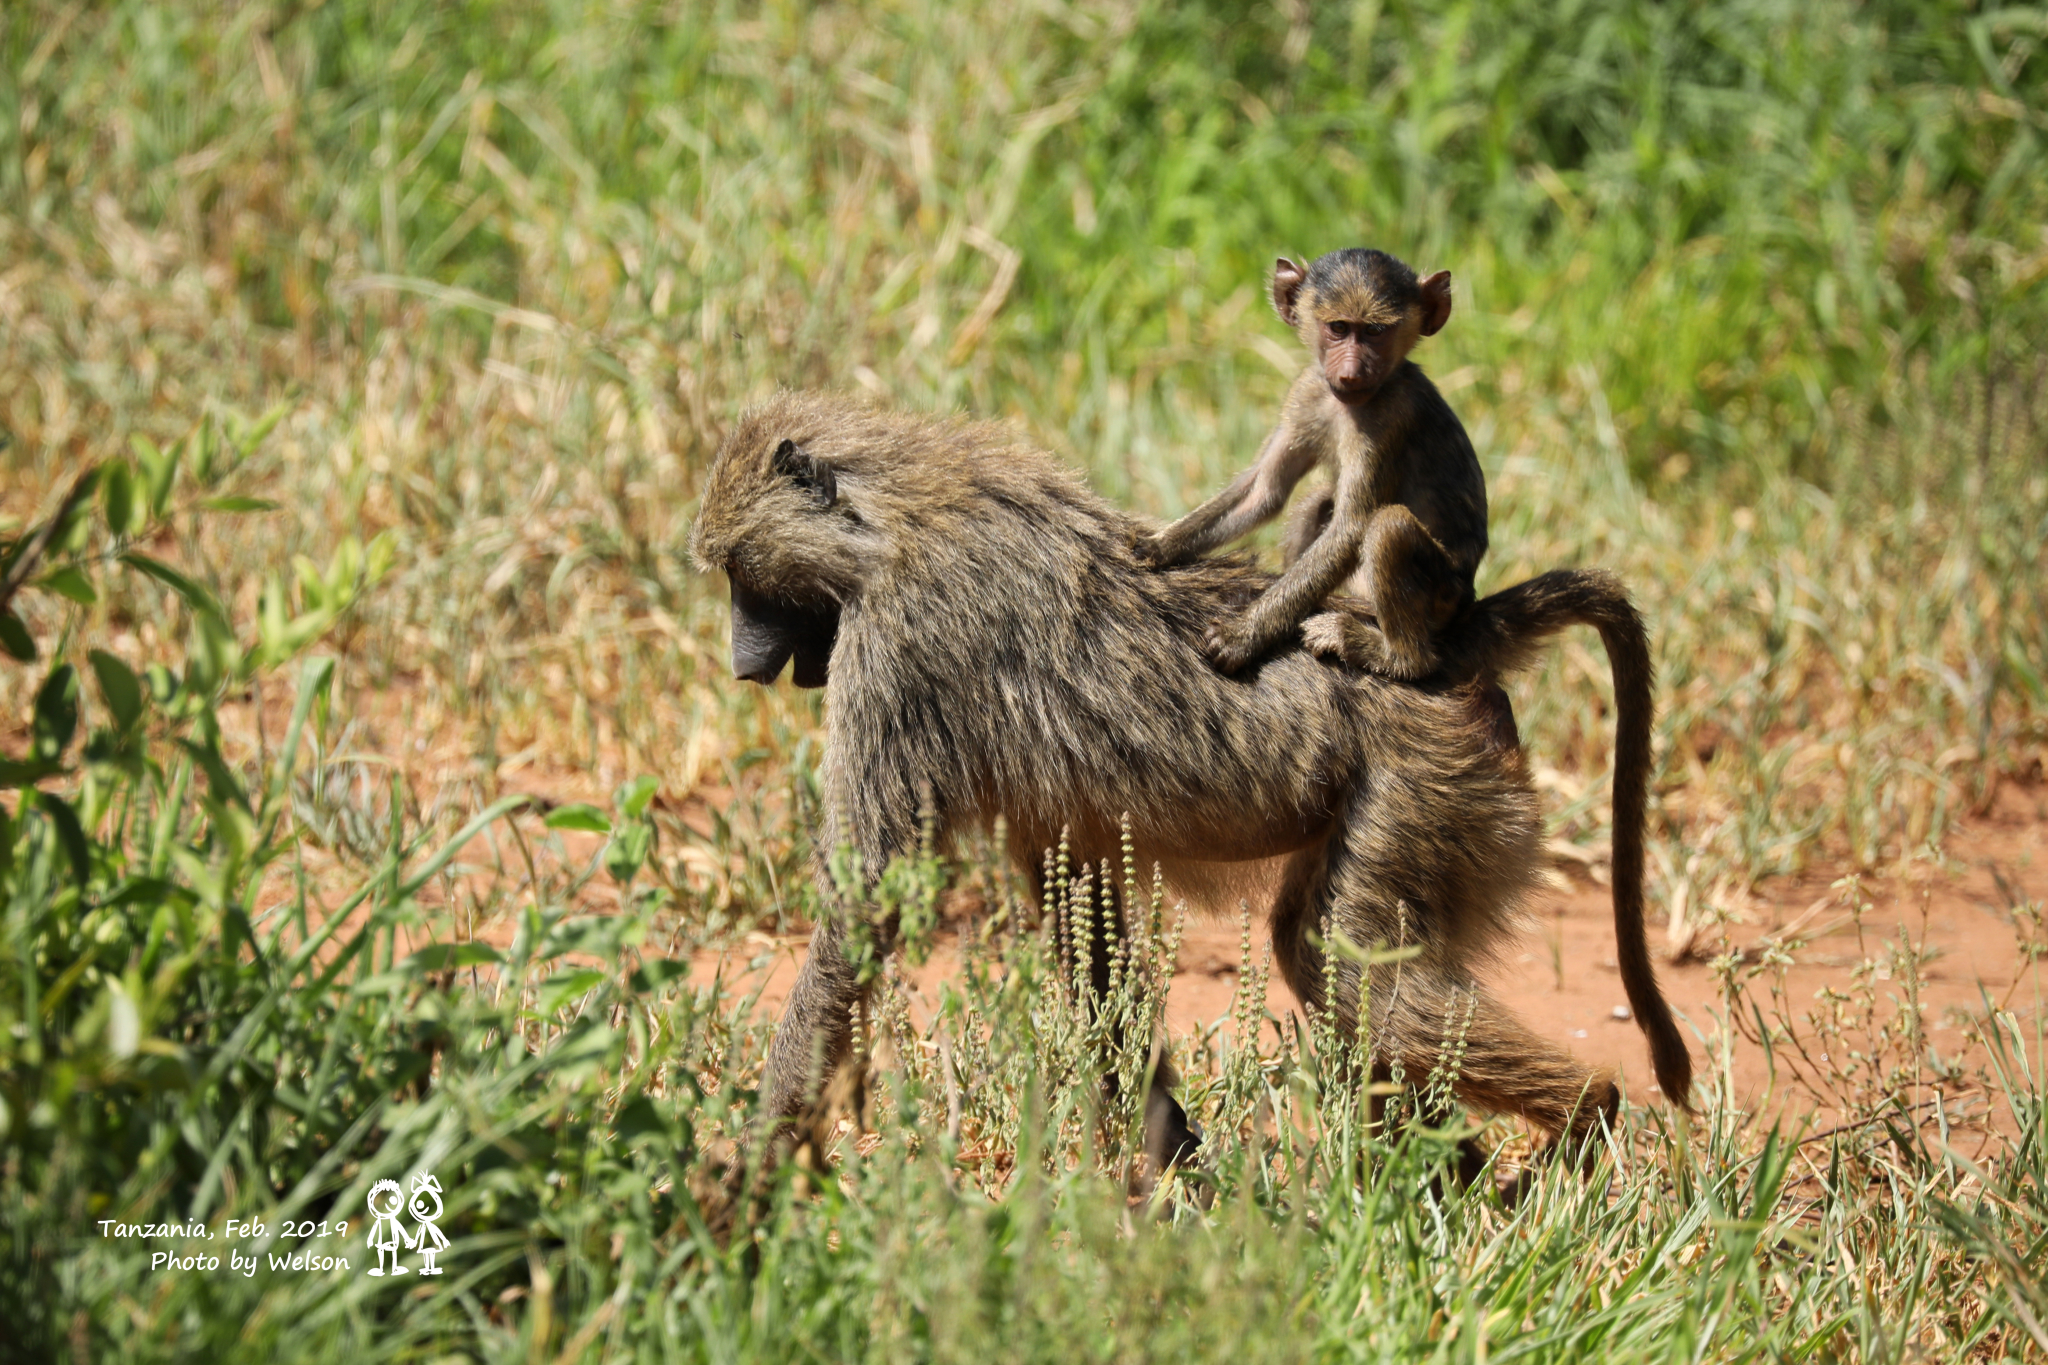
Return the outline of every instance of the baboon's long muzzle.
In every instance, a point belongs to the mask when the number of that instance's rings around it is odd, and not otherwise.
[[[836,637],[838,618],[835,610],[793,606],[752,591],[731,580],[733,673],[742,680],[772,685],[792,656],[796,659],[793,681],[798,687],[814,688],[826,685],[831,651]]]

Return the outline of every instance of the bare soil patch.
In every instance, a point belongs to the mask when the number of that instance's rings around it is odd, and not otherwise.
[[[1989,1008],[2011,1009],[2029,1032],[2042,1007],[2042,969],[2026,952],[2030,929],[2015,905],[2048,905],[2048,788],[2005,785],[1988,811],[1952,834],[1945,861],[1863,878],[1860,927],[1837,868],[1769,880],[1725,910],[1731,918],[1700,933],[1693,956],[1658,968],[1665,992],[1690,1035],[1699,1068],[1727,1068],[1744,1108],[1782,1113],[1790,1124],[1828,1122],[1830,1061],[1780,1047],[1775,1071],[1761,1046],[1739,1036],[1726,1054],[1707,1045],[1725,1034],[1726,996],[1713,959],[1734,951],[1753,957],[1774,940],[1793,946],[1777,1000],[1796,1033],[1813,1038],[1806,1015],[1828,1010],[1825,991],[1855,998],[1863,981],[1873,1023],[1894,1018],[1916,992],[1930,1052],[1927,1084],[1940,1083],[1945,1102],[1967,1114],[1986,1108],[1963,1072],[1983,1058],[1973,1035]],[[1538,1035],[1559,1042],[1590,1065],[1614,1069],[1637,1101],[1656,1099],[1646,1043],[1627,1009],[1615,961],[1611,903],[1606,888],[1587,882],[1542,894],[1533,901],[1522,932],[1484,979]],[[1167,1026],[1176,1036],[1227,1028],[1242,966],[1240,924],[1205,917],[1187,923],[1169,996]],[[759,991],[759,1009],[779,1014],[804,956],[804,938],[755,934],[728,950],[695,954],[691,979],[706,983],[719,973],[743,991]],[[959,964],[957,940],[943,937],[929,960],[903,978],[920,1013]],[[1917,982],[1910,983],[1887,964],[1901,934],[1923,957]],[[1275,1020],[1300,1007],[1277,976],[1267,982],[1267,1009]],[[1767,976],[1750,987],[1768,1016],[1772,1003]],[[1264,926],[1253,925],[1253,964],[1264,951]]]

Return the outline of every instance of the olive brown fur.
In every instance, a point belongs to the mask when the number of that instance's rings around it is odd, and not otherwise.
[[[1322,944],[1336,931],[1359,945],[1410,943],[1420,954],[1396,966],[1374,966],[1369,1021],[1377,1065],[1427,1075],[1444,1038],[1446,1005],[1458,1001],[1465,1053],[1454,1091],[1476,1109],[1520,1115],[1556,1137],[1586,1133],[1619,1103],[1614,1084],[1528,1031],[1475,981],[1532,884],[1543,825],[1519,747],[1502,744],[1472,681],[1410,685],[1317,657],[1296,634],[1233,675],[1212,668],[1202,648],[1209,624],[1259,598],[1274,578],[1241,559],[1205,559],[1149,570],[1131,548],[1152,527],[1096,495],[1076,474],[1001,426],[889,412],[835,396],[784,392],[742,415],[710,471],[690,544],[697,563],[732,580],[736,674],[771,683],[793,652],[800,678],[827,688],[818,881],[828,905],[840,896],[823,866],[827,851],[850,844],[871,884],[894,857],[915,851],[928,817],[940,839],[1004,819],[1021,871],[1036,882],[1035,853],[1067,834],[1076,860],[1118,859],[1126,821],[1140,864],[1161,863],[1171,881],[1200,882],[1221,864],[1284,858],[1269,913],[1276,960],[1298,998],[1354,1026],[1361,994],[1358,966],[1337,963],[1335,1000],[1326,1000]],[[848,1052],[863,987],[845,953],[845,915],[824,915],[770,1049],[762,1104],[774,1123],[795,1122]],[[1479,679],[1520,660],[1565,618],[1509,596],[1470,644],[1465,673]],[[1654,1048],[1659,1083],[1684,1104],[1690,1064],[1674,1030]],[[1631,907],[1640,943],[1640,871],[1616,863],[1616,908]],[[1643,1026],[1671,1029],[1669,1012],[1636,1004]]]

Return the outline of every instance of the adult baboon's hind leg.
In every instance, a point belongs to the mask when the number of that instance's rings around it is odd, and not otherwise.
[[[1580,1145],[1618,1115],[1620,1093],[1610,1076],[1588,1069],[1560,1048],[1536,1036],[1481,987],[1472,986],[1469,1024],[1465,1026],[1463,1059],[1452,1089],[1460,1100],[1478,1109],[1522,1117],[1568,1148],[1586,1154]]]
[[[1276,962],[1295,994],[1308,1006],[1334,1009],[1342,1032],[1355,1028],[1360,1004],[1361,969],[1350,961],[1327,971],[1319,939],[1339,930],[1361,949],[1419,948],[1420,956],[1374,966],[1371,975],[1371,1049],[1382,1080],[1397,1059],[1407,1085],[1425,1086],[1436,1068],[1448,1061],[1456,1069],[1449,1086],[1454,1097],[1478,1110],[1521,1116],[1554,1138],[1581,1139],[1615,1113],[1619,1097],[1611,1081],[1588,1070],[1560,1049],[1531,1033],[1463,970],[1469,948],[1444,939],[1449,917],[1423,904],[1406,902],[1396,889],[1429,884],[1416,859],[1441,859],[1444,849],[1426,854],[1416,847],[1427,821],[1401,808],[1399,796],[1389,792],[1353,803],[1324,847],[1295,855],[1276,899],[1272,922]],[[1483,1157],[1469,1146],[1460,1165],[1472,1171]],[[1331,980],[1336,984],[1335,1000],[1324,1000]]]

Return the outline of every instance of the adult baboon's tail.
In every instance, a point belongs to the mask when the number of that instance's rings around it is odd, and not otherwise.
[[[1647,784],[1651,763],[1652,667],[1644,625],[1618,577],[1597,570],[1556,570],[1480,599],[1444,640],[1447,671],[1503,675],[1529,665],[1542,641],[1568,626],[1581,623],[1598,629],[1610,661],[1617,713],[1613,785],[1613,901],[1618,963],[1629,1004],[1648,1040],[1658,1084],[1677,1104],[1688,1108],[1693,1064],[1656,980],[1645,935],[1643,882]]]

